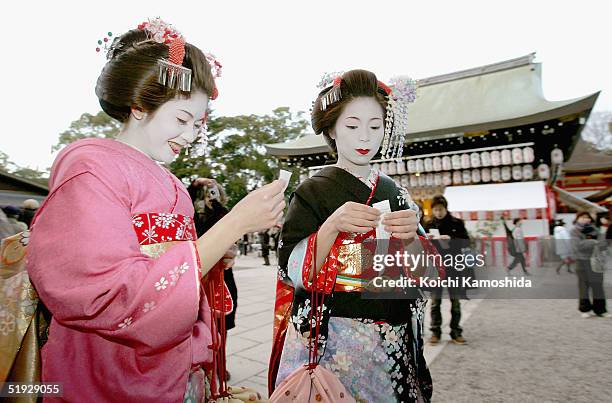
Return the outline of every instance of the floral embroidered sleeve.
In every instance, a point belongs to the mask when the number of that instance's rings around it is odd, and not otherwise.
[[[199,281],[197,255],[192,242],[181,242],[156,259],[143,255],[133,226],[128,199],[120,189],[109,186],[108,181],[91,172],[84,172],[63,183],[48,202],[35,224],[31,237],[28,267],[29,274],[41,298],[56,320],[65,326],[93,332],[136,348],[144,353],[166,350],[192,336],[193,328],[198,316],[199,298]]]

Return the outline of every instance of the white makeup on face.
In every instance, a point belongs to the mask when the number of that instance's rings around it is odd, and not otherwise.
[[[145,117],[139,120],[131,116],[129,122],[119,135],[117,139],[134,147],[146,154],[154,160],[164,163],[171,163],[184,147],[194,141],[208,105],[208,96],[204,93],[199,91],[192,94],[189,99],[175,98],[163,104],[152,114],[145,114]]]
[[[384,113],[383,109],[374,97],[358,97],[348,103],[337,120],[333,130],[329,135],[335,140],[338,154],[338,166],[344,167],[360,176],[367,177],[369,173],[369,162],[378,151],[384,136]]]

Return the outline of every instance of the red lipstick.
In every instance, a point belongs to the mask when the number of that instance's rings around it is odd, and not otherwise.
[[[368,149],[356,149],[356,151],[362,155],[364,155],[368,154],[370,150]]]

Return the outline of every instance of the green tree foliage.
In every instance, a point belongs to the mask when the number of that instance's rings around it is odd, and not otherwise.
[[[280,168],[288,169],[274,157],[267,156],[264,144],[277,143],[294,139],[305,133],[308,123],[301,112],[293,114],[288,107],[279,107],[267,115],[245,115],[211,118],[208,125],[208,148],[205,156],[189,155],[182,155],[172,163],[171,170],[179,177],[187,182],[198,177],[206,177],[213,178],[223,185],[228,196],[228,204],[230,208],[250,191],[276,179]],[[294,177],[299,176],[299,172],[295,171]]]
[[[95,116],[88,113],[83,113],[80,118],[72,122],[66,131],[60,133],[58,143],[51,148],[53,152],[57,151],[69,144],[80,139],[92,137],[107,138],[114,138],[119,132],[122,124],[112,118],[104,112],[100,111]]]
[[[45,171],[41,171],[34,169],[26,167],[22,167],[11,161],[9,155],[1,151],[0,152],[0,169],[22,178],[36,182],[46,186],[48,185],[49,170]]]

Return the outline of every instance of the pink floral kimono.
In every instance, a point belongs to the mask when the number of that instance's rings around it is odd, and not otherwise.
[[[61,152],[54,164],[50,181],[51,193],[36,219],[31,235],[28,253],[28,273],[42,301],[53,315],[48,340],[42,351],[43,382],[63,382],[63,399],[70,401],[120,402],[179,402],[190,398],[202,399],[205,380],[200,369],[212,361],[209,305],[201,285],[199,258],[193,242],[196,236],[192,220],[194,209],[186,189],[179,180],[140,151],[117,141],[108,139],[89,139],[76,142]]]

